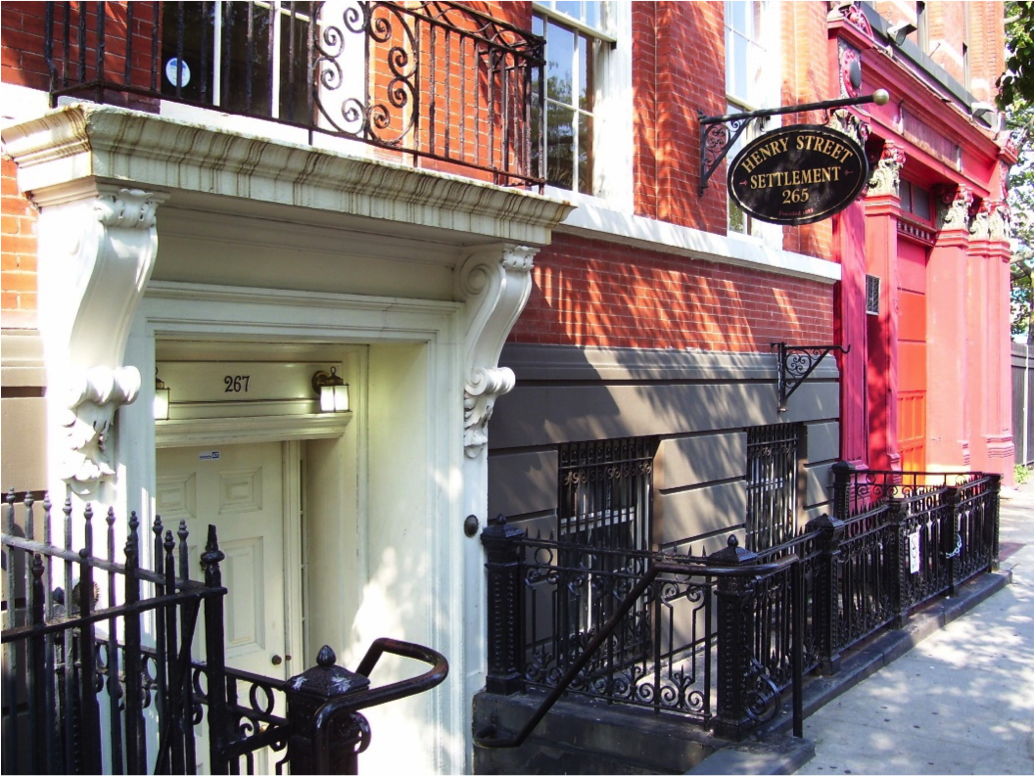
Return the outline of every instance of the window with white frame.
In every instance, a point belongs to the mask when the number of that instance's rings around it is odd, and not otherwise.
[[[767,0],[725,0],[726,88],[729,113],[740,113],[779,105],[779,28],[778,3]],[[763,237],[780,234],[779,228],[755,222],[728,198],[728,231]],[[729,159],[733,158],[743,145],[756,137],[763,128],[756,120],[749,126],[729,153]],[[771,117],[765,121],[778,122],[779,117]]]
[[[536,153],[545,155],[545,173],[548,185],[582,194],[598,195],[600,187],[597,165],[599,136],[602,130],[600,112],[608,57],[615,40],[609,30],[613,27],[609,2],[549,0],[534,3],[533,32],[546,38],[546,65],[542,104],[536,99],[533,112],[536,133],[533,142]]]

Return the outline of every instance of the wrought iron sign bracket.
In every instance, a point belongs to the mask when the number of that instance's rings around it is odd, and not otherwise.
[[[831,110],[843,107],[872,103],[882,105],[888,103],[889,93],[881,88],[869,95],[831,100],[717,116],[707,116],[698,109],[699,127],[700,170],[699,196],[703,196],[710,178],[751,121],[766,119],[771,116],[818,110]]]
[[[791,346],[783,342],[773,342],[771,348],[778,347],[778,412],[785,412],[787,400],[829,353],[835,350],[845,354],[850,353],[851,346],[845,347],[836,344]]]

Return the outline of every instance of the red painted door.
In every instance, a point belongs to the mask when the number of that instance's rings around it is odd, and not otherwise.
[[[924,471],[926,464],[925,444],[927,433],[926,411],[927,397],[927,353],[926,266],[927,252],[923,247],[899,240],[899,261],[900,283],[898,302],[898,366],[895,390],[898,421],[897,428],[902,471]]]

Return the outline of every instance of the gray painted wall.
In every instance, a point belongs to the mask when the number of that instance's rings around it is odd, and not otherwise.
[[[503,514],[523,527],[546,534],[555,528],[558,484],[558,445],[571,441],[657,435],[662,439],[655,461],[655,542],[674,543],[686,537],[698,537],[691,546],[695,555],[721,549],[732,531],[743,539],[746,499],[747,428],[778,423],[804,423],[805,432],[800,524],[828,510],[829,468],[839,453],[839,378],[834,359],[828,356],[788,401],[788,412],[777,413],[776,355],[663,350],[606,349],[509,344],[499,362],[515,370],[517,388],[497,401],[489,431],[489,515]]]

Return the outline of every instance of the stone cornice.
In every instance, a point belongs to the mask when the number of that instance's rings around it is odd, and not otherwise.
[[[49,195],[75,182],[88,179],[155,191],[169,191],[174,202],[178,191],[215,195],[368,218],[539,245],[549,243],[551,231],[573,208],[570,204],[536,194],[501,187],[457,176],[234,132],[114,107],[82,103],[67,106],[2,131],[5,149],[18,165],[19,187],[41,205],[47,203]]]

